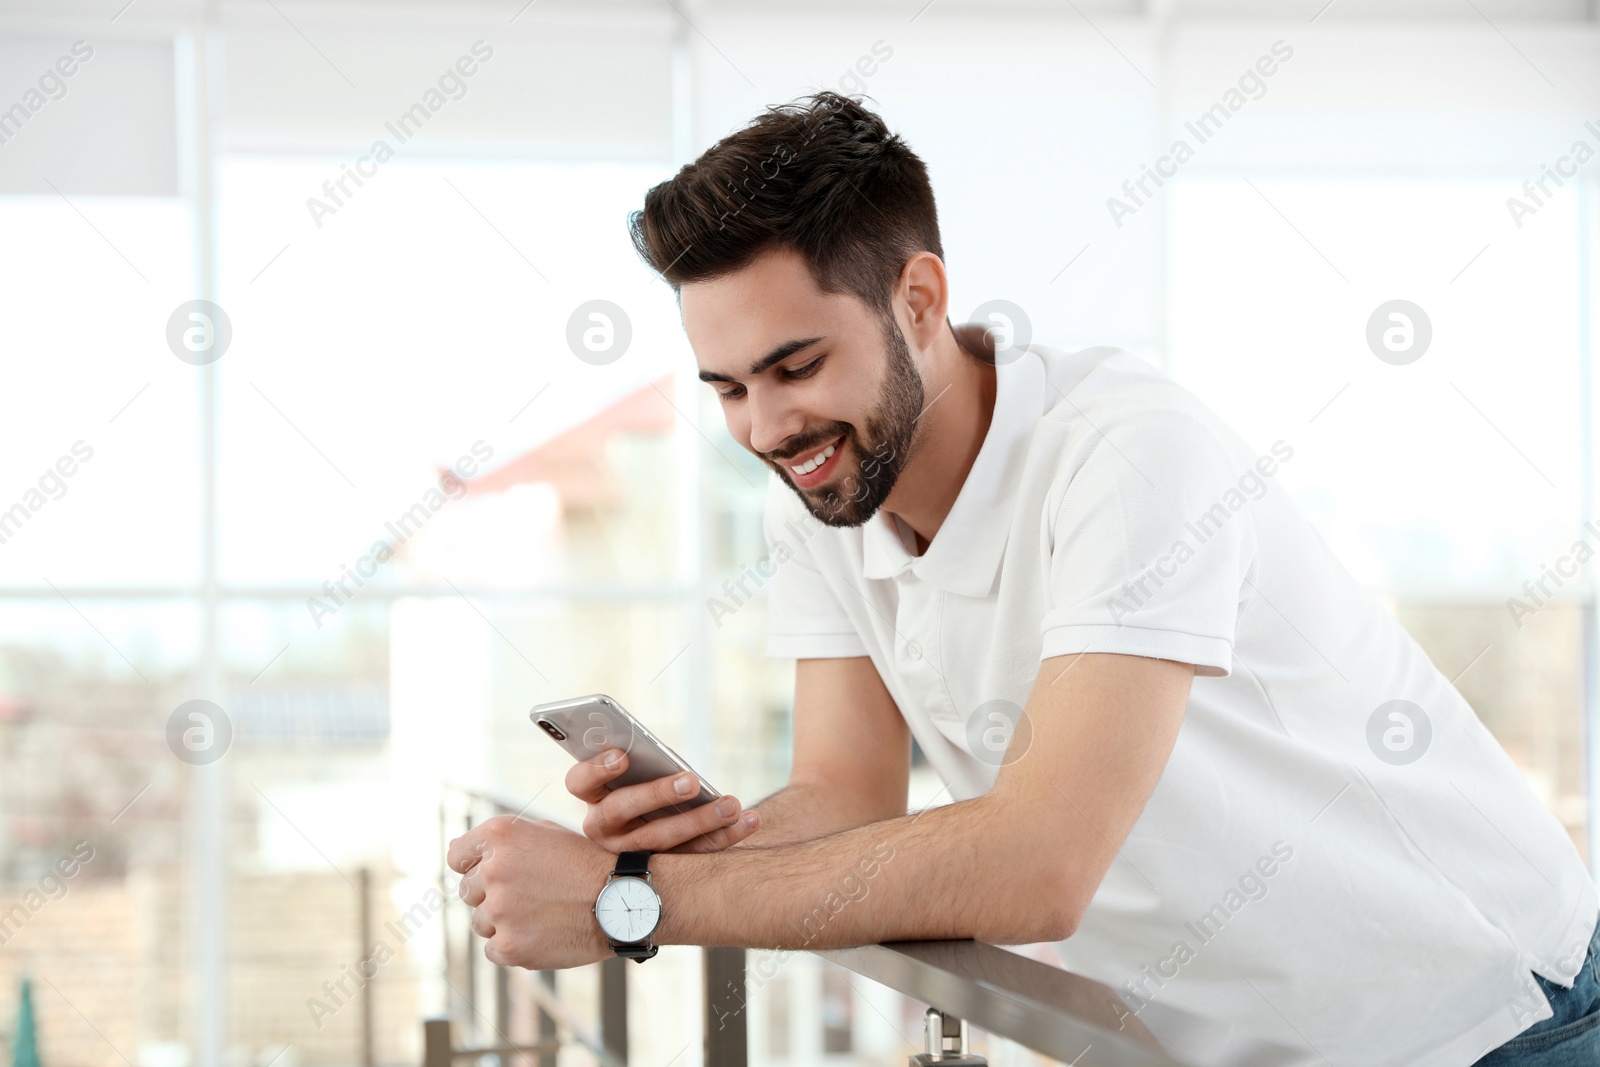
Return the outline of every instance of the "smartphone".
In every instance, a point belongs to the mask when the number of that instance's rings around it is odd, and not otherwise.
[[[584,696],[535,706],[529,713],[534,724],[578,761],[589,760],[608,748],[617,748],[628,754],[629,763],[625,772],[606,786],[607,791],[620,787],[643,783],[689,771],[695,774],[700,786],[698,794],[640,816],[647,821],[666,817],[718,800],[722,795],[670,748],[653,735],[615,700],[602,694]]]

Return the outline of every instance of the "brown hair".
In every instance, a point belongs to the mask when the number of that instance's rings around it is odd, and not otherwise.
[[[854,294],[884,317],[889,316],[893,289],[909,256],[923,249],[943,258],[935,203],[925,164],[898,135],[891,134],[880,117],[854,99],[825,90],[790,104],[772,106],[742,129],[718,141],[674,176],[648,190],[643,209],[630,213],[629,228],[636,252],[680,294],[682,284],[717,278],[742,268],[765,251],[787,246],[801,252],[822,292]]]

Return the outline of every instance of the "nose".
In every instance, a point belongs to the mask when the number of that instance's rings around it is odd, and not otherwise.
[[[747,409],[750,420],[750,448],[764,455],[777,449],[804,429],[804,416],[783,398],[780,391],[752,388],[747,393]]]

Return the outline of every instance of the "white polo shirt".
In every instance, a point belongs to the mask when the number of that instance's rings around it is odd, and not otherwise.
[[[922,750],[958,800],[981,795],[995,782],[1014,710],[1025,704],[1043,659],[1079,651],[1121,653],[1190,662],[1197,668],[1185,719],[1157,786],[1072,937],[1053,946],[1067,968],[1116,987],[1125,1005],[1178,1055],[1204,1065],[1238,1063],[1242,1046],[1159,1029],[1152,1003],[1187,1010],[1305,1051],[1304,1063],[1462,1067],[1553,1012],[1527,971],[1570,987],[1597,919],[1597,891],[1568,836],[1469,706],[1399,623],[1357,584],[1296,509],[1275,475],[1293,460],[1295,441],[1279,441],[1259,455],[1196,398],[1135,355],[1105,347],[1070,353],[1034,346],[998,369],[997,401],[988,434],[949,515],[924,554],[885,511],[857,529],[823,527],[774,474],[764,524],[776,570],[769,582],[769,655],[790,658],[870,656]],[[1051,848],[1051,821],[1040,819],[1039,848]]]

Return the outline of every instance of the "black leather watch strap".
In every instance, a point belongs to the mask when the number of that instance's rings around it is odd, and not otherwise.
[[[643,876],[648,874],[648,863],[652,853],[648,851],[631,851],[620,853],[614,872],[616,876]]]
[[[622,944],[612,943],[613,950],[619,956],[630,959],[641,963],[645,960],[654,957],[658,951],[658,947],[648,942],[633,944]]]

